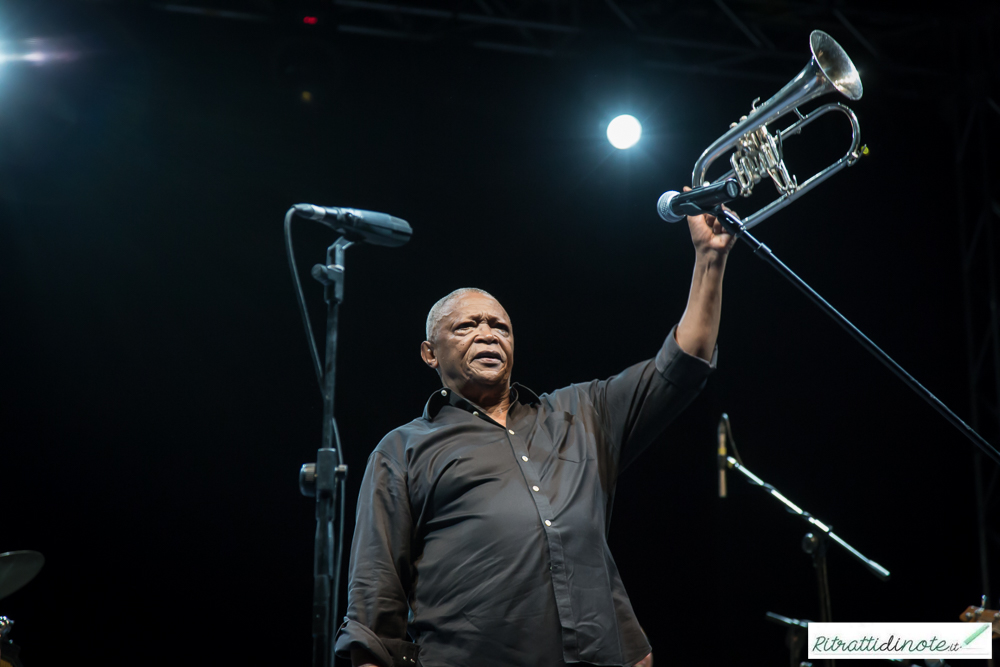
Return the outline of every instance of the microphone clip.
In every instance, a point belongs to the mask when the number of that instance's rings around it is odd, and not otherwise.
[[[344,294],[344,272],[345,250],[355,242],[348,239],[346,235],[338,238],[327,250],[327,265],[317,264],[312,267],[311,274],[314,279],[324,285],[324,297],[327,303],[342,303]]]

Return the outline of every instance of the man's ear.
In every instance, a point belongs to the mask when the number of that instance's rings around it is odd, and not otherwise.
[[[426,364],[431,368],[437,370],[438,366],[438,360],[433,345],[430,341],[423,341],[421,344],[420,355],[425,364]]]

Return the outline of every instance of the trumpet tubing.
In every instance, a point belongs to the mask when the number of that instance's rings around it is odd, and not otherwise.
[[[811,60],[795,77],[771,98],[759,105],[754,101],[751,111],[706,149],[695,164],[692,174],[692,185],[707,185],[706,174],[712,162],[734,149],[729,161],[731,169],[714,183],[734,176],[739,183],[742,197],[750,196],[754,186],[766,177],[773,182],[779,194],[777,199],[761,209],[743,218],[743,226],[748,229],[762,221],[843,168],[854,164],[868,150],[860,145],[860,130],[855,113],[841,103],[826,104],[807,115],[800,113],[797,106],[828,93],[838,92],[851,100],[860,99],[863,93],[862,83],[856,68],[844,50],[825,32],[814,30],[810,36]],[[783,159],[783,137],[797,134],[816,118],[831,111],[840,111],[847,116],[852,128],[852,144],[844,157],[812,176],[800,185],[796,177],[790,173]],[[795,113],[797,120],[784,130],[772,133],[767,129],[768,124],[791,112]]]

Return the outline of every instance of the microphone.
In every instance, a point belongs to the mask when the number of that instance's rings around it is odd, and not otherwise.
[[[696,188],[687,192],[667,191],[658,200],[657,209],[660,216],[663,220],[673,223],[681,221],[686,215],[699,215],[716,206],[733,200],[738,197],[740,190],[738,181],[732,177],[721,182]]]
[[[412,229],[406,221],[387,214],[357,209],[321,207],[309,204],[298,204],[294,206],[296,215],[320,222],[343,234],[350,241],[361,242],[390,247],[398,247],[407,243],[412,235]]]
[[[727,462],[727,450],[726,446],[727,440],[727,434],[729,430],[729,419],[727,414],[723,413],[720,419],[717,430],[718,444],[717,452],[718,456],[717,462],[719,470],[719,498],[727,498],[726,476]]]

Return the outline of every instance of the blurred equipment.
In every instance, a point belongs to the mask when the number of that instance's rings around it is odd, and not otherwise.
[[[717,429],[717,464],[719,472],[719,498],[727,498],[726,472],[727,466],[727,438],[730,428],[728,415],[724,412],[721,416]]]
[[[735,176],[739,183],[741,196],[748,197],[754,186],[766,176],[771,178],[780,194],[779,198],[752,214],[745,216],[743,222],[746,229],[751,228],[845,167],[853,165],[868,149],[860,145],[860,131],[858,121],[852,110],[839,102],[822,106],[805,116],[796,107],[827,93],[838,92],[854,102],[862,97],[863,89],[857,69],[840,45],[824,31],[814,30],[810,36],[811,60],[790,82],[771,98],[759,106],[754,102],[750,113],[743,117],[704,151],[695,164],[692,174],[692,187],[707,185],[706,174],[712,162],[732,149],[736,149],[729,161],[733,168],[714,182],[719,182]],[[804,127],[831,110],[846,114],[852,129],[852,141],[848,151],[841,159],[815,174],[799,186],[795,175],[790,175],[783,159],[783,141],[786,136],[799,134]],[[769,133],[766,125],[792,111],[799,118],[790,126],[774,134]]]
[[[987,597],[983,594],[981,606],[969,606],[959,617],[962,622],[990,623],[992,635],[994,639],[1000,638],[1000,611],[987,609],[985,607],[987,603]]]
[[[19,659],[20,648],[6,637],[15,621],[5,616],[0,616],[0,667],[24,667]]]
[[[802,649],[807,645],[807,632],[809,621],[790,618],[771,612],[766,612],[766,619],[774,623],[787,627],[785,642],[790,654],[790,667],[805,667],[812,664],[811,662],[804,662],[800,660]]]
[[[0,599],[7,597],[29,583],[41,570],[45,560],[43,554],[37,551],[24,550],[0,553]],[[20,648],[8,639],[8,635],[15,621],[5,616],[0,616],[0,667],[24,667],[19,659]]]
[[[727,498],[726,473],[726,458],[727,454],[726,441],[726,428],[728,417],[724,412],[717,427],[717,439],[718,443],[717,450],[717,462],[719,474],[719,498]]]
[[[3,599],[21,588],[29,582],[37,575],[44,565],[44,557],[40,552],[27,550],[7,552],[0,554],[0,599]]]

